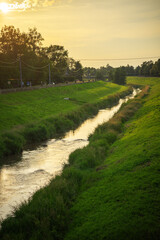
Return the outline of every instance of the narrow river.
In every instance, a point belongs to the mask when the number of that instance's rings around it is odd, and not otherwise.
[[[98,125],[108,121],[119,109],[123,103],[132,98],[141,90],[134,90],[132,94],[128,96],[124,99],[120,99],[118,105],[113,107],[110,109],[100,110],[98,114],[93,118],[87,120],[78,128],[74,131],[69,131],[63,139],[53,139],[46,142],[42,145],[33,150],[23,151],[21,158],[11,163],[5,165],[0,168],[0,219],[3,219],[7,217],[7,215],[12,213],[14,208],[18,206],[22,202],[26,200],[33,195],[34,192],[48,183],[55,175],[60,174],[63,167],[63,164],[67,162],[70,153],[79,148],[82,148],[88,144],[88,136],[93,133],[95,129]]]

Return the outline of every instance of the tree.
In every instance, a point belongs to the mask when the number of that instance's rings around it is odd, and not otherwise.
[[[154,65],[153,63],[151,70],[150,71],[150,75],[153,76],[160,76],[160,59],[158,59],[155,63]]]
[[[114,70],[112,70],[114,69],[110,70],[108,76],[108,80],[111,82],[113,82],[114,76]]]
[[[53,81],[59,83],[57,82],[61,82],[65,81],[63,79],[67,69],[68,59],[68,51],[64,49],[64,47],[63,46],[55,45],[51,45],[48,47],[43,48],[43,56],[44,56],[48,59],[49,59],[51,66],[51,70],[53,78]]]
[[[20,86],[20,75],[19,64],[21,61],[21,67],[23,74],[23,81],[25,85],[29,82],[32,82],[32,86],[33,85],[44,83],[48,83],[49,73],[49,65],[51,72],[51,77],[52,81],[59,82],[65,81],[66,73],[69,68],[68,61],[69,63],[68,52],[63,46],[55,45],[51,45],[48,47],[42,47],[43,38],[36,28],[29,28],[28,33],[21,32],[19,28],[15,28],[14,26],[4,26],[0,32],[0,59],[1,63],[0,70],[0,87],[4,88],[11,87],[7,84],[11,80],[15,82],[17,87]],[[76,79],[82,80],[83,71],[81,63],[72,59],[72,64],[69,77],[74,81]],[[72,76],[70,75],[72,71]]]
[[[112,73],[113,67],[108,64],[107,64],[105,68],[106,68],[106,77],[110,78],[109,77],[111,71]]]
[[[27,42],[26,44],[28,49],[33,52],[36,53],[40,54],[42,46],[42,41],[45,39],[43,39],[41,34],[37,32],[37,29],[35,28],[31,29],[33,28],[29,28],[29,32],[27,34]],[[25,34],[24,32],[23,34]]]
[[[125,67],[118,67],[120,68],[116,68],[113,75],[113,82],[117,84],[122,85],[126,84],[126,76]]]
[[[96,80],[105,80],[105,77],[103,71],[102,72],[99,68],[96,73]]]
[[[22,56],[29,52],[31,52],[35,54],[40,52],[42,44],[43,39],[40,33],[37,32],[36,28],[30,29],[32,28],[30,28],[28,33],[20,32],[19,28],[16,29],[14,26],[5,26],[1,29],[0,36],[0,52],[5,55],[9,57],[8,58],[16,59],[20,56]]]
[[[92,67],[86,67],[82,70],[84,70],[84,77],[88,79],[95,79],[96,75],[96,73],[97,69]]]
[[[52,65],[54,68],[58,68],[62,70],[66,69],[67,65],[68,57],[68,51],[64,49],[64,47],[63,46],[55,45],[50,45],[50,46],[45,48],[45,51],[47,56],[52,63]]]
[[[65,81],[75,81],[77,80],[82,81],[83,79],[83,69],[81,63],[79,61],[75,61],[73,58],[69,58],[68,60],[68,64],[65,76]]]
[[[140,72],[141,68],[142,67],[138,66],[135,68],[135,75],[138,75],[136,76],[140,75]]]
[[[131,76],[135,75],[135,71],[133,66],[127,65],[125,68],[126,74],[127,76]]]
[[[146,62],[148,61],[146,61],[142,63],[140,71],[140,74],[144,76],[150,76],[150,72],[153,66],[153,62],[151,61]]]
[[[79,61],[75,61],[74,70],[74,74],[75,80],[77,80],[82,81],[83,75],[83,69],[81,63]]]

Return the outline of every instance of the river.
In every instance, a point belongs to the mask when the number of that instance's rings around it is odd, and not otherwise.
[[[67,163],[68,158],[71,152],[79,148],[82,148],[88,144],[88,136],[93,133],[96,127],[101,124],[108,121],[119,109],[123,103],[132,98],[141,90],[134,90],[133,93],[124,99],[120,99],[118,104],[110,109],[100,110],[98,114],[94,117],[85,121],[83,124],[74,131],[67,132],[63,139],[52,139],[47,141],[33,150],[27,150],[23,151],[22,155],[15,158],[13,162],[11,161],[0,168],[0,220],[5,219],[8,215],[13,213],[13,208],[18,207],[21,202],[25,201],[31,197],[35,191],[49,183],[50,181],[55,175],[60,174],[64,163]]]

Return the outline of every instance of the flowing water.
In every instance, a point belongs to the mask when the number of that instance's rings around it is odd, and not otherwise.
[[[63,164],[67,162],[70,153],[79,148],[82,148],[88,144],[88,136],[93,133],[96,127],[101,124],[108,121],[119,109],[123,103],[132,98],[140,91],[138,90],[134,90],[133,93],[124,99],[120,99],[118,105],[113,107],[110,109],[100,110],[98,114],[94,117],[85,121],[81,126],[74,131],[69,131],[63,139],[53,139],[46,142],[42,145],[33,150],[23,151],[22,156],[18,158],[14,161],[2,166],[0,169],[0,219],[3,219],[7,217],[7,215],[12,213],[14,208],[18,206],[22,202],[28,199],[32,196],[35,191],[44,186],[56,175],[60,173],[63,167]]]

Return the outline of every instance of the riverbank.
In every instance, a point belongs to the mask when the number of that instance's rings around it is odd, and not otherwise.
[[[81,150],[77,150],[71,154],[68,165],[65,166],[62,175],[57,177],[51,181],[50,185],[39,191],[29,200],[28,204],[24,203],[19,210],[17,210],[14,217],[9,218],[3,222],[0,234],[1,239],[89,239],[158,239],[159,233],[159,207],[158,203],[159,197],[159,192],[158,188],[159,184],[158,172],[159,166],[159,114],[156,108],[158,101],[160,85],[156,85],[152,87],[148,96],[148,86],[144,89],[140,96],[123,106],[120,112],[106,124],[100,126],[90,138],[90,144]],[[125,124],[134,114],[138,110],[134,118]],[[148,146],[152,146],[149,151]]]
[[[65,240],[78,239],[84,240],[103,239],[140,239],[158,239],[160,234],[160,194],[159,190],[160,182],[159,174],[160,164],[160,151],[159,147],[160,141],[160,117],[159,113],[160,99],[160,81],[155,81],[153,79],[143,79],[143,84],[148,84],[152,85],[148,97],[145,92],[142,99],[139,97],[127,105],[128,110],[124,107],[110,122],[97,129],[94,135],[89,139],[97,141],[96,135],[100,141],[105,131],[118,132],[122,132],[112,146],[108,148],[104,162],[95,167],[88,178],[88,175],[84,182],[81,191],[69,212],[70,219],[69,226],[64,238]],[[134,108],[138,110],[132,119],[124,125],[119,123],[124,123],[129,116],[131,112]],[[130,82],[137,84],[140,79],[135,79],[131,78]],[[77,154],[73,153],[72,159]],[[139,104],[142,106],[139,109]]]
[[[1,112],[0,117],[0,129],[1,133],[0,138],[0,157],[1,159],[6,155],[16,154],[21,152],[27,144],[36,143],[52,138],[69,130],[74,129],[82,122],[86,119],[96,114],[100,108],[110,107],[117,103],[119,98],[123,97],[131,92],[131,88],[110,83],[103,82],[86,83],[78,85],[65,86],[56,88],[42,89],[29,92],[24,92],[12,93],[5,95],[0,95]]]
[[[114,107],[101,110],[93,117],[84,121],[80,126],[74,130],[71,130],[64,134],[64,136],[58,139],[52,139],[48,140],[37,146],[33,146],[32,151],[30,148],[23,151],[21,156],[19,155],[13,156],[14,162],[12,161],[10,156],[5,165],[1,166],[0,171],[1,178],[0,181],[1,190],[0,191],[0,216],[5,219],[7,215],[12,213],[14,207],[20,205],[22,201],[26,201],[39,189],[43,187],[51,181],[55,176],[60,174],[62,170],[65,163],[68,163],[69,155],[77,149],[81,149],[89,144],[88,138],[95,130],[99,125],[113,117],[116,112],[120,109],[121,105],[129,99],[132,99],[140,90],[134,90],[133,93],[124,98],[119,100],[118,104]]]

